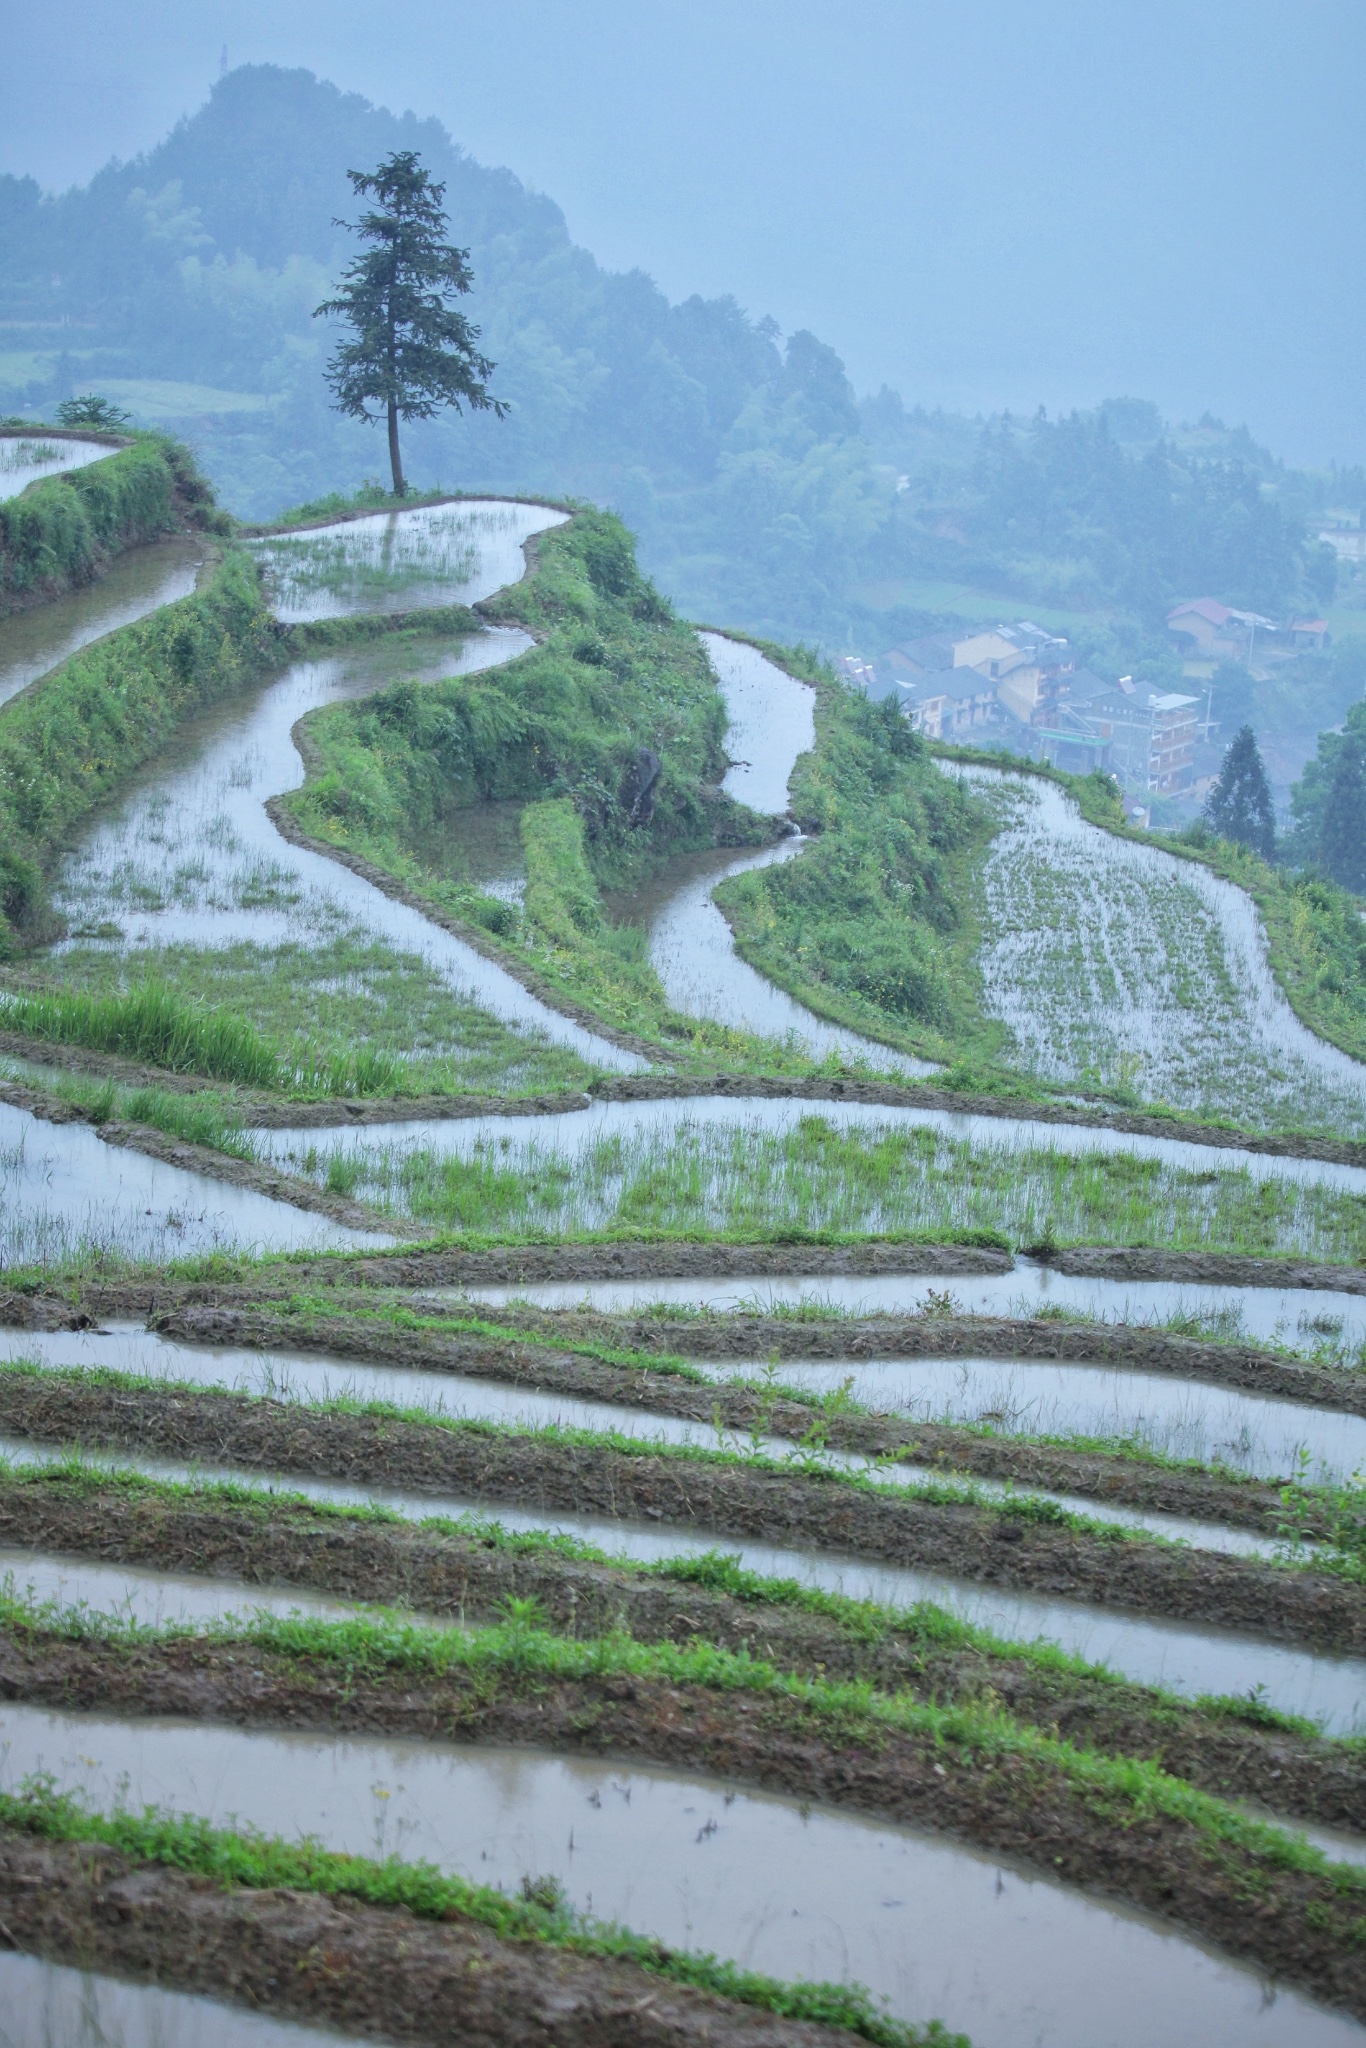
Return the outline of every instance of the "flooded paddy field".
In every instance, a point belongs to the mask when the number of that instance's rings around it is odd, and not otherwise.
[[[1142,1445],[1166,1457],[1218,1465],[1266,1479],[1282,1480],[1307,1462],[1307,1478],[1342,1482],[1366,1467],[1366,1416],[1308,1409],[1297,1404],[1123,1368],[953,1356],[941,1359],[816,1361],[784,1359],[777,1373],[784,1385],[827,1397],[842,1393],[867,1408],[930,1422],[990,1424],[995,1431],[1028,1437],[1078,1437]],[[757,1358],[747,1367],[701,1359],[690,1361],[709,1377],[726,1384],[740,1375],[760,1384],[775,1371]]]
[[[396,1852],[510,1891],[528,1874],[557,1879],[572,1907],[596,1920],[619,1920],[677,1948],[722,1949],[775,1976],[862,1980],[902,2018],[948,2010],[960,2015],[976,2043],[1014,2044],[1022,2008],[1038,2041],[1090,2048],[1101,2011],[1107,2041],[1142,2048],[1155,2039],[1342,2044],[1363,2038],[1361,2026],[1282,1989],[1269,2004],[1259,1978],[1158,1926],[941,1839],[680,1772],[501,1748],[283,1734],[163,1720],[131,1721],[7,1706],[0,1725],[6,1785],[41,1770],[97,1807],[154,1805],[293,1838],[306,1834],[337,1850],[376,1858]],[[1116,1981],[1126,1984],[1122,2012],[1111,2006]]]
[[[610,1432],[651,1443],[711,1447],[781,1460],[808,1461],[811,1453],[783,1434],[724,1426],[719,1417],[692,1420],[662,1411],[658,1395],[644,1406],[580,1398],[533,1387],[504,1385],[460,1373],[368,1364],[295,1352],[205,1349],[126,1325],[104,1335],[0,1332],[0,1358],[38,1363],[57,1369],[95,1368],[306,1402],[388,1403],[405,1410],[490,1422],[509,1428]],[[1070,1512],[1211,1549],[1251,1556],[1272,1556],[1280,1546],[1274,1537],[1223,1523],[1032,1487],[1030,1492]],[[913,1486],[942,1479],[944,1469],[909,1460],[879,1467],[879,1484]],[[868,1457],[826,1444],[820,1458],[831,1472],[865,1473],[871,1468]],[[989,1479],[974,1482],[985,1498],[1004,1498],[1014,1490]]]
[[[336,2048],[359,2039],[272,2017],[155,1984],[130,1983],[110,1975],[12,1951],[0,1953],[0,2040],[6,2048],[272,2048]]]
[[[85,586],[5,621],[0,631],[0,705],[92,642],[192,593],[205,558],[204,542],[186,534],[120,552],[96,584]],[[3,497],[3,474],[0,470],[0,493]]]
[[[266,1612],[285,1617],[296,1613],[334,1619],[355,1611],[355,1603],[324,1599],[299,1589],[251,1585],[241,1581],[125,1565],[0,1545],[0,1584],[7,1598],[29,1603],[54,1616],[71,1609],[94,1611],[146,1629],[168,1624],[207,1625]]]
[[[276,616],[288,625],[365,614],[389,614],[461,604],[472,605],[520,579],[526,569],[521,547],[528,535],[564,523],[565,513],[516,501],[468,499],[370,514],[283,531],[253,542]]]
[[[33,482],[89,465],[116,452],[116,445],[106,440],[84,440],[76,436],[35,431],[31,433],[0,433],[0,500],[14,498]]]
[[[1009,1272],[982,1274],[831,1274],[708,1279],[704,1277],[544,1281],[504,1284],[473,1282],[459,1288],[430,1289],[433,1300],[466,1299],[496,1304],[523,1301],[544,1309],[591,1309],[601,1314],[642,1316],[657,1308],[685,1323],[689,1316],[820,1314],[851,1318],[926,1314],[1034,1317],[1048,1311],[1091,1323],[1171,1329],[1183,1334],[1276,1345],[1310,1358],[1351,1362],[1366,1339],[1366,1301],[1360,1295],[1330,1288],[1239,1287],[1170,1281],[1108,1280],[1060,1272],[1053,1264],[1019,1258]]]
[[[261,1156],[402,1217],[446,1228],[470,1228],[477,1215],[507,1231],[559,1234],[602,1230],[751,1232],[799,1229],[948,1238],[986,1231],[1014,1243],[1131,1244],[1355,1261],[1366,1252],[1363,1169],[1321,1160],[1287,1159],[1117,1133],[962,1118],[941,1111],[719,1096],[607,1102],[557,1115],[398,1122],[350,1129],[272,1129],[251,1135]]]
[[[1354,1264],[1366,1255],[1364,1167],[1159,1135],[902,1106],[716,1096],[328,1129],[231,1123],[231,1145],[343,1204],[352,1224],[100,1140],[96,1128],[0,1107],[0,1266],[71,1271],[70,1298],[136,1262],[158,1315],[184,1301],[224,1316],[274,1296],[298,1322],[361,1317],[359,1286],[324,1311],[306,1269],[247,1265],[244,1254],[376,1251],[402,1226],[480,1237],[813,1231],[1045,1247],[1046,1258],[964,1248],[956,1271],[746,1271],[739,1246],[713,1280],[644,1266],[389,1296],[384,1347],[198,1338],[193,1322],[0,1331],[0,1755],[7,1800],[38,1772],[100,1813],[154,1805],[252,1838],[252,1829],[497,1888],[539,1941],[502,1942],[467,1901],[438,1922],[368,1902],[194,1887],[141,1851],[127,1965],[183,1987],[154,1994],[14,1956],[17,2023],[167,2041],[324,2039],[289,2022],[383,2031],[383,2003],[298,2004],[306,1938],[346,1957],[378,1942],[407,2039],[478,1940],[487,2038],[568,1982],[609,2010],[609,1959],[554,1946],[577,1914],[775,1977],[867,1985],[905,2030],[879,2033],[851,1991],[819,2008],[862,2035],[910,2043],[934,2013],[979,2044],[1360,2040],[1366,1995],[1343,1918],[1354,1882],[1251,1834],[1225,1797],[1313,1818],[1331,1853],[1362,1854],[1366,1799],[1340,1737],[1363,1727],[1366,1638],[1351,1521],[1366,1415],[1326,1399],[1366,1352],[1366,1299],[1351,1287],[1244,1286],[1064,1270],[1066,1242]],[[478,602],[522,576],[526,540],[566,519],[548,507],[463,499],[274,533],[251,543],[281,623],[362,622],[189,726],[64,855],[54,979],[101,990],[152,971],[192,1001],[250,1006],[267,1034],[374,1045],[451,1087],[575,1091],[648,1061],[365,870],[289,837],[272,803],[305,779],[299,721],[320,705],[503,665],[532,644],[514,628],[379,634],[363,622]],[[1023,1064],[1042,1075],[1270,1121],[1297,1099],[1311,1122],[1366,1132],[1358,1070],[1285,1024],[1254,916],[1165,861],[1096,851],[1048,799],[1015,806],[987,862],[988,977]],[[722,874],[803,855],[800,838],[688,857],[625,903],[674,1008],[869,1075],[929,1069],[807,1011],[740,959],[711,893]],[[781,820],[795,763],[815,743],[814,693],[744,643],[704,635],[728,717],[726,795]],[[1275,1347],[1307,1391],[1208,1382],[1198,1362],[979,1356],[960,1349],[972,1317]],[[160,549],[0,641],[0,701],[93,637],[180,595],[198,562]],[[817,2044],[812,2006],[682,1989],[654,1965],[629,2009],[697,1999],[667,2039]],[[517,804],[476,806],[430,867],[517,905],[527,894]],[[793,1350],[791,1335],[846,1327],[856,1315],[953,1327],[951,1352]],[[9,1803],[0,1815],[0,1926],[70,1962],[22,1887]],[[736,1308],[770,1314],[783,1353],[710,1354],[706,1330]],[[224,1988],[229,1951],[277,1958],[240,1991],[269,2011],[230,2014],[188,1994]],[[923,1456],[906,1433],[924,1424],[1025,1462],[964,1480],[943,1433]],[[1208,984],[1194,1054],[1176,1048],[1182,952]],[[1227,1880],[1236,1859],[1276,1903],[1253,1928]],[[490,1319],[438,1360],[440,1306]],[[108,1969],[96,1908],[71,1907],[89,1958]],[[827,1737],[827,1670],[860,1684]],[[1125,1770],[1151,1805],[1116,1821]],[[683,1364],[632,1349],[648,1322]],[[60,1859],[63,1844],[30,1831],[22,1854]],[[397,1926],[424,1959],[399,1967]]]
[[[464,1120],[455,1126],[420,1119],[368,1124],[360,1136],[364,1145],[467,1154],[496,1147],[512,1166],[565,1160],[581,1171],[604,1143],[673,1144],[694,1131],[739,1132],[759,1138],[787,1138],[811,1124],[869,1142],[916,1133],[935,1138],[957,1164],[981,1158],[989,1168],[998,1156],[1016,1170],[1036,1168],[1045,1161],[1134,1159],[1173,1173],[1245,1175],[1250,1179],[1366,1195],[1366,1168],[1319,1158],[1289,1156],[1089,1125],[855,1101],[816,1101],[796,1095],[707,1094],[699,1092],[641,1100],[607,1099],[537,1118],[532,1126],[498,1114]],[[280,1156],[310,1143],[321,1150],[330,1142],[317,1128],[292,1130],[282,1123],[265,1142]],[[922,1140],[922,1154],[932,1160],[937,1152]]]
[[[56,1266],[102,1258],[159,1262],[208,1251],[321,1249],[386,1242],[381,1233],[353,1229],[203,1173],[196,1173],[102,1141],[95,1127],[81,1122],[51,1123],[0,1101],[0,1265],[11,1268],[39,1265]]]
[[[1244,1121],[1273,1121],[1293,1106],[1297,1120],[1357,1136],[1366,1128],[1366,1073],[1360,1063],[1315,1036],[1300,1022],[1271,975],[1264,933],[1251,897],[1199,864],[1114,835],[1084,821],[1072,798],[1046,779],[945,763],[944,767],[999,803],[1008,822],[993,841],[982,879],[987,937],[981,958],[988,1008],[1010,1031],[1020,1064],[1045,1079],[1132,1086],[1147,1099],[1223,1112]]]

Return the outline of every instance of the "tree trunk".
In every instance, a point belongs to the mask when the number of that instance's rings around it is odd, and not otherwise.
[[[406,485],[402,468],[398,428],[398,411],[396,402],[391,400],[388,405],[388,439],[392,473],[393,493],[398,498],[406,497]]]

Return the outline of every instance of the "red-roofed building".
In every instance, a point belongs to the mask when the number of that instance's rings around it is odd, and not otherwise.
[[[1198,659],[1237,658],[1246,651],[1247,635],[1230,609],[1210,598],[1200,598],[1178,605],[1167,616],[1167,629],[1187,656]]]

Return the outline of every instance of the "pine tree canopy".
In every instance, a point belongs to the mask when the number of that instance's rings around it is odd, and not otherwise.
[[[473,280],[467,252],[445,241],[444,184],[434,182],[415,151],[394,151],[373,173],[347,172],[357,198],[372,197],[378,204],[355,222],[340,222],[370,245],[345,270],[337,296],[316,308],[315,316],[340,317],[351,324],[352,336],[337,343],[326,373],[339,411],[369,421],[387,416],[395,495],[405,492],[398,446],[397,420],[428,419],[445,406],[492,411],[501,417],[507,408],[490,394],[485,381],[496,366],[476,350],[479,332],[449,301],[470,291]]]
[[[1358,734],[1347,734],[1339,751],[1324,805],[1319,834],[1318,863],[1331,879],[1359,895],[1366,894],[1366,751]]]
[[[1246,845],[1269,861],[1275,856],[1274,808],[1267,778],[1252,728],[1245,724],[1236,734],[1225,755],[1219,776],[1205,804],[1205,816],[1211,828],[1222,837]]]

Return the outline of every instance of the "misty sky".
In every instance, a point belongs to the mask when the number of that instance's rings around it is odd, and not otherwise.
[[[1211,409],[1299,462],[1366,461],[1366,7],[1361,0],[1008,0],[504,0],[496,7],[459,0],[44,0],[0,0],[0,166],[56,187],[86,178],[111,155],[133,156],[201,101],[221,59],[299,64],[391,107],[438,115],[481,162],[506,165],[562,203],[573,235],[611,267],[643,266],[674,297],[732,292],[755,314],[771,312],[786,330],[809,325],[842,352],[861,390],[889,380],[913,403],[1051,410],[1124,392],[1153,397],[1177,419]]]

